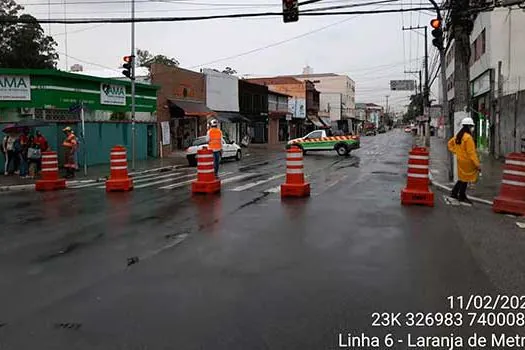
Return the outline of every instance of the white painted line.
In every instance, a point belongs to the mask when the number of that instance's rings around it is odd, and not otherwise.
[[[148,169],[136,171],[128,174],[130,175],[134,175],[145,174],[153,172],[158,172],[162,170],[174,170],[180,167],[182,167],[182,165],[174,165],[172,166],[166,166]]]
[[[138,189],[152,186],[163,183],[170,182],[194,176],[193,174],[189,174],[191,175],[186,175],[174,178],[170,178],[157,181],[151,182],[136,186],[133,187],[136,189]]]
[[[132,177],[134,181],[139,180],[145,179],[148,178],[154,178],[159,176],[159,173],[152,173],[154,174],[149,174],[136,176],[132,176]],[[197,172],[193,170],[190,172],[187,173],[190,174],[190,173],[195,175],[196,173]],[[166,172],[166,175],[173,174],[172,172]]]
[[[133,180],[134,184],[139,183],[140,183],[152,180],[161,179],[165,179],[165,180],[154,182],[148,182],[148,183],[144,185],[134,186],[134,188],[141,188],[146,187],[157,184],[158,183],[163,183],[176,180],[172,178],[183,173],[171,173],[173,174],[168,174],[160,176],[157,176],[153,178],[149,178],[143,179],[145,178],[135,180],[134,178]],[[106,187],[104,186],[106,185],[97,187],[98,189],[102,189]],[[189,175],[185,177],[192,176],[193,176],[193,174]]]
[[[137,179],[133,178],[133,182],[136,183],[140,183],[153,180],[168,178],[177,176],[183,173],[179,172],[176,172],[178,173],[172,173],[154,177],[155,178],[143,178]],[[189,176],[194,176],[194,174],[189,174]]]
[[[280,174],[282,175],[276,175],[264,180],[262,180],[255,182],[250,183],[240,186],[237,187],[231,190],[232,191],[242,191],[266,183],[276,179],[281,178],[285,176],[285,174]]]
[[[271,188],[268,189],[263,192],[265,193],[279,193],[281,188],[281,185]]]
[[[240,175],[225,179],[226,180],[221,180],[221,184],[225,184],[239,180],[241,180],[241,179],[256,175],[256,174],[251,173],[248,173]]]
[[[78,189],[91,187],[98,186],[102,183],[105,183],[105,179],[104,181],[99,181],[95,180],[91,183],[79,185],[75,185],[70,187],[72,189]]]
[[[196,180],[196,178],[183,182],[174,184],[161,187],[159,188],[162,189],[172,189],[182,187]],[[223,173],[219,173],[219,176],[223,176],[231,174],[231,172],[227,172]]]
[[[492,206],[494,204],[492,203],[494,202],[490,201],[476,197],[469,196],[468,198],[473,201]],[[433,182],[432,185],[446,191],[450,192],[453,189],[437,182]]]

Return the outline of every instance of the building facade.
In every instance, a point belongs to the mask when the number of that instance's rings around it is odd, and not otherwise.
[[[88,165],[108,163],[110,149],[117,144],[121,144],[131,149],[131,87],[129,82],[46,69],[0,69],[0,123],[12,123],[37,122],[42,126],[38,128],[48,140],[52,149],[58,150],[60,161],[64,155],[60,152],[63,137],[62,128],[67,125],[72,127],[79,138],[80,146],[79,163]],[[157,156],[157,130],[156,125],[157,93],[158,87],[150,85],[136,84],[136,159],[144,159]],[[82,118],[84,122],[84,130],[82,130]]]
[[[517,8],[495,8],[494,10],[477,14],[470,37],[470,58],[469,67],[471,94],[471,115],[476,124],[475,142],[481,152],[489,153],[498,157],[508,153],[521,150],[521,138],[525,138],[525,60],[525,47],[522,43],[525,32],[525,12]],[[453,40],[446,55],[447,98],[452,116],[454,104],[454,68],[455,60],[454,53],[455,45]]]
[[[161,127],[163,150],[164,154],[177,150],[182,150],[189,146],[194,138],[205,135],[207,131],[207,119],[216,114],[206,106],[206,79],[204,74],[195,72],[177,67],[170,67],[160,64],[152,64],[150,73],[152,83],[160,87],[158,94],[157,107],[157,117]]]
[[[340,75],[332,73],[314,74],[312,68],[308,67],[303,70],[303,75],[294,75],[291,76],[302,81],[308,80],[314,83],[316,90],[320,92],[320,110],[323,115],[329,114],[331,126],[335,129],[342,130],[346,132],[352,131],[356,131],[358,122],[355,113],[355,82],[349,77],[345,75]]]
[[[247,81],[258,84],[267,86],[270,90],[285,94],[289,96],[289,111],[292,116],[290,123],[290,138],[302,137],[308,130],[312,130],[317,127],[327,127],[318,119],[319,107],[319,93],[312,82],[306,80],[302,81],[292,77],[274,77],[272,78],[267,78],[247,79]]]
[[[239,99],[240,115],[246,120],[240,124],[241,139],[246,136],[250,138],[252,143],[260,144],[264,144],[268,143],[268,127],[269,123],[268,112],[268,87],[264,85],[254,83],[248,80],[239,80]]]
[[[290,130],[290,121],[292,118],[292,114],[289,110],[289,101],[290,96],[285,94],[273,91],[268,91],[268,111],[269,115],[268,138],[268,144],[273,145],[283,143],[289,140]]]

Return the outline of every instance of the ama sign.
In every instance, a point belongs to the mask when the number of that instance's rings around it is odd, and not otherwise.
[[[0,101],[31,101],[31,91],[30,76],[0,75]]]
[[[126,106],[126,90],[125,86],[102,83],[100,87],[101,104],[106,105],[111,105]]]

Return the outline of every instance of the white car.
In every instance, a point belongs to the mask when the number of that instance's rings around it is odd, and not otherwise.
[[[195,139],[190,147],[186,149],[186,157],[190,166],[197,166],[197,161],[196,159],[197,151],[208,145],[206,138],[206,136],[202,136]],[[233,158],[238,161],[240,161],[242,157],[241,147],[235,143],[235,141],[226,142],[226,141],[223,137],[222,142],[222,148],[221,159]]]

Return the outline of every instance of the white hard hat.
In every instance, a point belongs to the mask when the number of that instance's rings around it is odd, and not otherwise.
[[[218,125],[218,121],[216,119],[212,119],[210,122],[210,126],[214,127]]]
[[[472,118],[471,117],[467,117],[465,118],[461,121],[461,125],[464,126],[474,126],[475,124]]]

